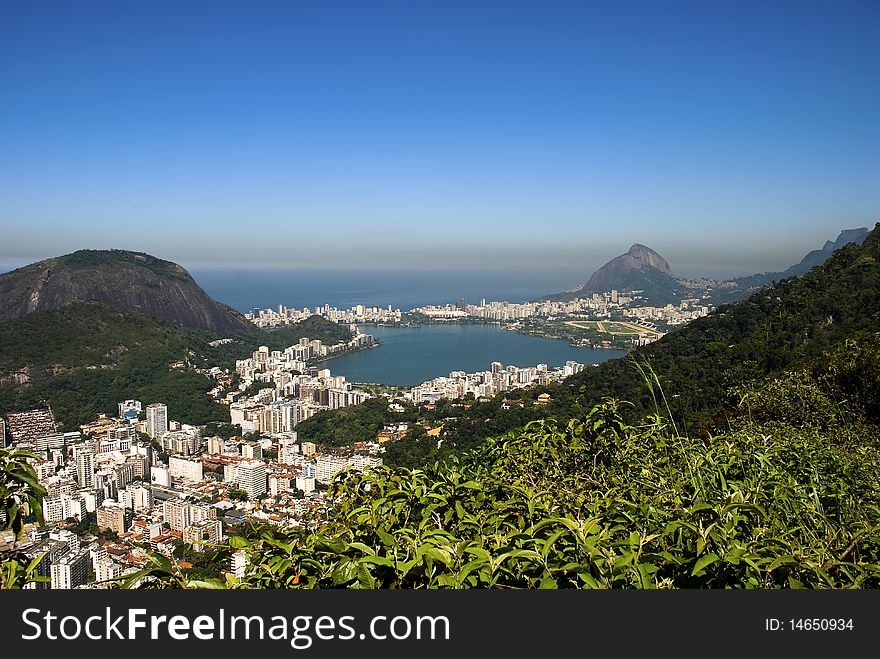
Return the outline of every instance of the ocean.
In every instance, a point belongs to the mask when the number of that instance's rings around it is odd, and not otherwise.
[[[276,308],[280,304],[293,308],[314,308],[325,304],[345,310],[357,304],[386,307],[390,304],[405,311],[425,305],[453,303],[463,298],[469,303],[479,303],[480,299],[523,302],[572,288],[580,282],[569,273],[508,271],[445,271],[357,270],[218,268],[191,268],[190,272],[201,287],[212,297],[243,313],[255,309]]]

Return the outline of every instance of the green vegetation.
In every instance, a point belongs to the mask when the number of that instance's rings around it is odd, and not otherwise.
[[[38,482],[35,471],[27,459],[39,459],[35,454],[8,448],[0,448],[0,531],[12,530],[15,539],[12,550],[0,552],[0,589],[20,589],[28,582],[47,581],[47,577],[39,577],[34,573],[42,555],[33,560],[15,550],[15,544],[22,535],[25,523],[32,518],[39,523],[43,523],[42,508],[42,498],[47,494],[46,489]]]
[[[342,472],[330,487],[331,502],[303,527],[288,530],[265,526],[239,530],[214,556],[222,564],[233,550],[244,549],[250,562],[244,579],[188,573],[164,557],[154,555],[145,569],[120,581],[150,587],[277,588],[880,588],[880,300],[880,234],[876,229],[861,247],[848,246],[802,278],[785,280],[743,302],[726,307],[620,360],[589,369],[558,386],[506,393],[525,401],[504,411],[500,396],[489,402],[442,402],[430,409],[391,413],[380,399],[300,423],[303,434],[332,445],[372,437],[385,422],[416,419],[445,426],[439,442],[417,429],[385,454],[419,467],[385,466],[365,474]],[[537,395],[550,392],[552,401],[538,406]]]
[[[202,437],[218,437],[224,439],[228,439],[234,436],[242,437],[242,429],[240,425],[236,424],[216,422],[216,423],[207,424],[202,431]]]
[[[230,539],[228,551],[244,548],[251,562],[244,579],[208,580],[211,587],[296,588],[876,588],[880,580],[880,432],[857,408],[828,407],[831,394],[855,395],[861,381],[833,391],[825,385],[841,386],[839,363],[818,380],[805,372],[791,372],[747,390],[728,431],[702,441],[681,437],[661,414],[663,393],[649,374],[646,383],[658,400],[654,413],[633,423],[632,406],[608,398],[577,418],[565,421],[545,419],[482,444],[479,448],[422,469],[385,467],[366,474],[342,473],[331,487],[336,502],[318,516],[322,523],[312,530],[260,527]],[[154,566],[145,571],[158,577],[160,586],[193,586],[185,578]],[[784,418],[774,414],[782,404],[800,412]],[[880,366],[880,350],[870,351],[872,368]]]
[[[376,440],[377,434],[386,423],[414,421],[416,417],[412,407],[408,405],[406,413],[395,413],[388,410],[389,401],[384,398],[372,398],[359,405],[334,410],[322,411],[296,425],[296,429],[300,439],[330,446],[348,446],[356,442]]]
[[[77,269],[86,268],[114,269],[119,268],[120,264],[129,264],[147,268],[162,276],[186,281],[185,271],[175,263],[154,257],[146,253],[124,250],[112,249],[110,250],[79,250],[70,254],[54,258],[35,264],[52,269],[57,269],[61,267],[68,267]],[[22,269],[34,267],[26,266]]]
[[[652,414],[639,416],[632,405],[607,398],[570,420],[543,419],[484,442],[477,448],[423,468],[383,467],[367,474],[343,473],[330,488],[336,502],[316,516],[320,524],[311,530],[258,527],[231,538],[227,552],[244,548],[251,563],[245,578],[193,582],[178,571],[149,567],[159,586],[267,588],[880,588],[880,394],[876,385],[880,371],[880,339],[866,342],[849,340],[805,368],[787,371],[774,378],[759,378],[746,366],[740,382],[729,387],[726,431],[700,439],[682,437],[664,414],[667,398],[650,366],[641,363],[642,385],[655,406]]]
[[[280,350],[298,343],[301,338],[307,338],[311,340],[319,340],[328,345],[349,341],[353,335],[348,325],[335,323],[319,315],[313,315],[295,324],[283,326],[265,331],[262,336],[264,343],[272,350]]]
[[[47,312],[38,312],[0,323],[0,365],[5,376],[24,371],[31,378],[26,384],[15,386],[7,380],[0,390],[0,410],[11,411],[49,403],[61,427],[68,430],[95,419],[98,413],[116,415],[118,401],[133,398],[148,402],[165,401],[179,421],[196,424],[229,419],[225,407],[214,403],[206,393],[215,383],[193,369],[224,360],[224,352],[207,344],[212,336],[181,328],[168,322],[129,312],[98,302],[69,304]],[[181,367],[170,368],[177,362]]]
[[[62,306],[47,312],[37,312],[0,323],[0,412],[13,411],[49,403],[62,428],[69,430],[94,420],[98,413],[116,415],[118,401],[133,398],[147,402],[161,401],[167,404],[174,418],[182,422],[199,425],[215,421],[228,421],[227,406],[215,404],[207,393],[217,383],[194,369],[215,366],[231,369],[235,361],[249,355],[262,344],[276,351],[296,343],[303,335],[331,343],[351,338],[349,327],[330,322],[318,316],[276,332],[265,332],[253,326],[247,333],[234,335],[232,343],[214,346],[209,343],[218,336],[186,329],[169,322],[131,312],[98,302],[84,302]],[[15,374],[27,375],[27,384],[16,385]]]

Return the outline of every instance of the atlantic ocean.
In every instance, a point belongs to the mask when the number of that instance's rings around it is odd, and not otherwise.
[[[454,303],[463,298],[469,303],[479,304],[480,299],[524,302],[569,289],[579,284],[578,276],[570,272],[528,270],[427,270],[280,268],[211,267],[188,269],[198,284],[213,298],[243,313],[256,309],[275,308],[279,305],[300,309],[327,305],[342,309],[358,305],[400,308],[405,311],[423,305]]]

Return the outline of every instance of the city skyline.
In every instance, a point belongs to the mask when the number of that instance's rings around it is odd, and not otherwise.
[[[786,268],[845,228],[874,225],[879,215],[880,127],[873,114],[880,96],[874,80],[880,10],[872,3],[773,4],[744,3],[734,7],[638,4],[625,10],[603,3],[447,3],[432,7],[389,2],[329,8],[270,3],[246,9],[229,3],[142,6],[119,4],[17,6],[6,8],[0,54],[6,101],[0,109],[0,219],[4,226],[0,270],[81,249],[130,248],[180,263],[189,269],[221,265],[280,267],[497,269],[516,259],[524,269],[553,268],[572,272],[572,286],[637,241],[658,250],[680,275],[733,276]]]

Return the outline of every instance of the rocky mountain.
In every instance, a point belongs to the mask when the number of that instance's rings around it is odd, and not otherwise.
[[[621,291],[641,290],[645,298],[657,304],[663,304],[685,290],[672,275],[668,262],[655,251],[644,245],[635,243],[627,252],[612,259],[596,271],[585,284],[565,292],[543,298],[550,300],[562,300],[588,296],[594,293],[599,293],[615,289]]]
[[[666,260],[653,250],[643,245],[636,243],[626,253],[612,259],[593,274],[583,288],[592,291],[604,291],[616,287],[616,283],[632,271],[642,271],[651,268],[663,274],[671,275],[670,267]]]
[[[23,316],[35,311],[47,311],[76,302],[96,301],[170,322],[186,328],[217,333],[251,332],[253,327],[243,316],[231,308],[214,300],[198,286],[189,273],[180,265],[142,253],[123,250],[81,250],[74,253],[41,261],[0,275],[0,321]]]

